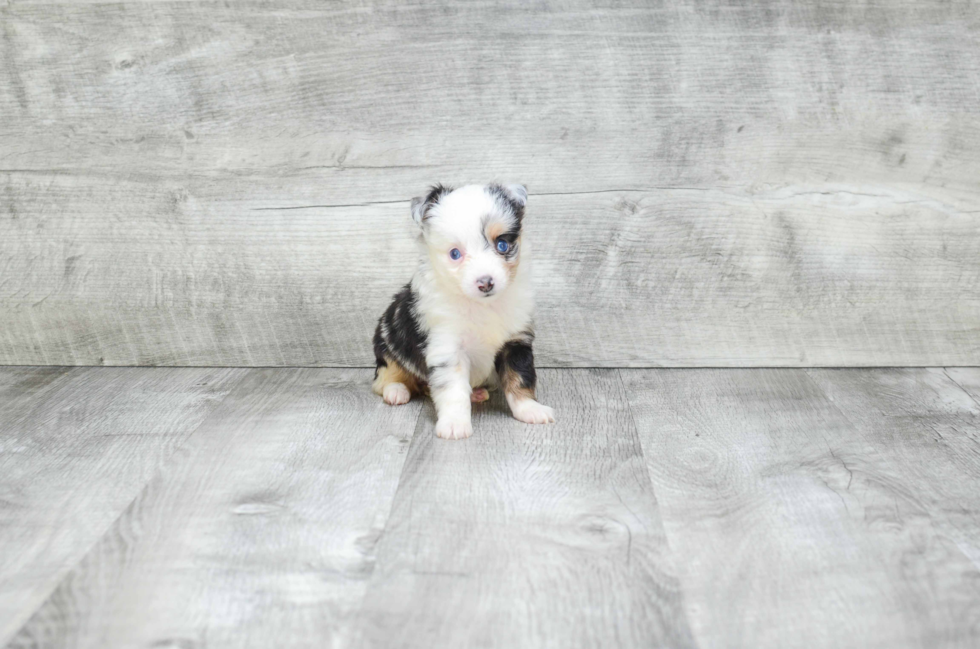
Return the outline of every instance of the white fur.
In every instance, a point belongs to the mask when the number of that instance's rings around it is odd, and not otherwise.
[[[447,295],[457,293],[483,302],[495,299],[506,292],[508,283],[507,268],[502,258],[484,238],[482,227],[485,219],[499,220],[509,225],[511,219],[506,217],[494,197],[486,192],[482,185],[469,185],[456,190],[446,196],[430,210],[425,222],[424,237],[430,270]],[[477,279],[486,276],[493,277],[495,288],[489,297],[477,289]],[[459,249],[464,257],[458,261],[453,261],[448,254],[454,248]],[[521,265],[528,259],[524,254]]]
[[[437,436],[454,439],[468,437],[472,432],[470,409],[472,390],[495,380],[494,358],[501,347],[530,328],[533,308],[533,295],[530,278],[530,250],[525,240],[518,243],[518,263],[512,277],[504,260],[483,238],[483,225],[488,214],[494,219],[505,213],[482,185],[472,185],[457,189],[440,200],[422,220],[421,214],[416,218],[423,227],[421,263],[411,283],[419,299],[416,305],[420,323],[428,335],[426,358],[430,371],[430,388],[438,413]],[[531,399],[510,404],[515,417],[530,424],[554,421],[553,411]],[[476,279],[486,276],[493,277],[494,289],[489,297],[478,290]],[[526,191],[520,186],[511,186],[506,189],[522,205],[526,199]],[[458,262],[451,260],[449,251],[458,247],[464,255]]]
[[[519,400],[510,395],[507,395],[507,400],[510,407],[515,418],[525,423],[536,424],[553,423],[555,418],[553,409],[540,403],[533,399],[523,399]]]
[[[405,384],[397,382],[386,385],[383,390],[383,397],[386,403],[390,405],[401,405],[406,403],[410,400],[411,396],[410,392]]]

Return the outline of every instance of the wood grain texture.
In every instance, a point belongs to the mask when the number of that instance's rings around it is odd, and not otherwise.
[[[388,408],[369,389],[370,371],[329,369],[3,368],[0,382],[0,647],[232,647],[493,646],[971,647],[980,641],[980,374],[976,368],[844,370],[543,370],[538,393],[560,416],[554,426],[526,426],[511,419],[499,395],[475,408],[475,436],[461,443],[437,440],[431,404]]]
[[[541,366],[746,365],[875,365],[971,362],[980,359],[980,240],[978,219],[899,192],[887,200],[841,192],[802,198],[789,191],[752,197],[716,191],[667,190],[533,197],[527,225],[538,291],[536,352]],[[374,362],[369,341],[376,320],[397,288],[409,279],[416,252],[405,204],[278,211],[250,211],[303,192],[302,182],[234,181],[168,187],[165,183],[114,183],[112,209],[75,205],[75,196],[89,194],[91,183],[70,178],[44,182],[18,210],[21,224],[0,241],[7,263],[0,314],[0,356],[9,363],[248,365],[365,365]],[[53,240],[74,239],[67,258],[47,254]],[[51,221],[38,236],[37,221]],[[163,222],[159,211],[172,210]]]
[[[675,550],[694,635],[702,646],[751,647],[973,647],[980,638],[980,570],[977,563],[980,480],[976,458],[980,407],[939,370],[722,370],[622,371],[671,547]]]
[[[962,389],[969,394],[980,403],[980,370],[977,368],[946,368],[943,370],[946,375]]]
[[[173,451],[200,424],[246,370],[176,369],[0,368],[0,646],[4,645],[110,526]]]
[[[894,473],[901,476],[904,487],[898,498],[899,510],[904,516],[906,526],[923,553],[935,560],[943,552],[952,553],[951,564],[960,565],[962,556],[968,557],[975,568],[980,568],[980,403],[942,368],[898,369],[880,372],[858,371],[807,370],[810,376],[855,426],[863,438],[894,467]],[[980,585],[979,581],[959,595],[972,591],[976,599],[960,613],[972,624],[970,640],[974,644],[980,643]],[[976,368],[960,368],[958,374],[969,385],[971,381],[975,384],[980,373]],[[940,536],[939,542],[922,539],[921,527],[934,529]],[[936,619],[937,625],[943,622],[952,627],[952,621]],[[840,458],[854,470],[845,455]]]
[[[973,3],[681,2],[630,7],[590,3],[322,3],[291,2],[64,4],[12,3],[0,9],[0,364],[369,365],[372,322],[412,268],[407,201],[430,182],[497,179],[525,181],[532,191],[528,229],[538,252],[540,363],[559,366],[964,365],[980,363],[980,122],[980,9]]]
[[[419,401],[397,409],[387,406],[369,391],[370,373],[363,370],[265,370],[252,370],[69,575],[11,642],[13,647],[323,647],[339,640],[345,623],[359,605],[374,563],[374,547],[384,527],[408,443],[420,411]]]
[[[389,522],[378,548],[378,562],[363,603],[352,646],[387,647],[475,646],[486,647],[578,647],[693,646],[671,559],[620,381],[614,371],[541,371],[539,397],[555,408],[559,423],[546,426],[523,425],[506,415],[503,400],[497,392],[488,404],[475,407],[474,436],[462,444],[435,439],[432,407],[423,414],[413,439]]]

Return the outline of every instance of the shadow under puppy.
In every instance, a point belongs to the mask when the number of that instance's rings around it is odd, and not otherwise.
[[[472,435],[471,403],[488,399],[487,387],[501,386],[514,417],[526,423],[553,423],[554,410],[534,400],[536,379],[532,349],[532,324],[533,296],[529,279],[528,247],[521,234],[527,191],[522,185],[467,185],[454,190],[437,184],[425,196],[411,200],[412,217],[420,229],[420,263],[410,283],[397,294],[379,321],[373,340],[377,365],[373,390],[392,406],[407,403],[413,394],[431,393],[438,414],[436,433],[440,438],[459,439]]]

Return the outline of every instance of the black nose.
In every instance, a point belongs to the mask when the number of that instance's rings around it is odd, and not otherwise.
[[[476,283],[479,290],[484,293],[488,293],[492,291],[494,286],[493,280],[491,276],[484,276],[477,279]]]

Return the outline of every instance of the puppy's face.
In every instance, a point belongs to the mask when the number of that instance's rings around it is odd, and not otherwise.
[[[527,196],[525,187],[518,185],[503,186],[492,184],[464,186],[454,191],[437,185],[425,197],[413,199],[412,204],[413,217],[422,229],[432,268],[444,282],[456,285],[463,294],[472,299],[481,301],[492,300],[505,291],[515,276],[520,258],[521,228]]]

